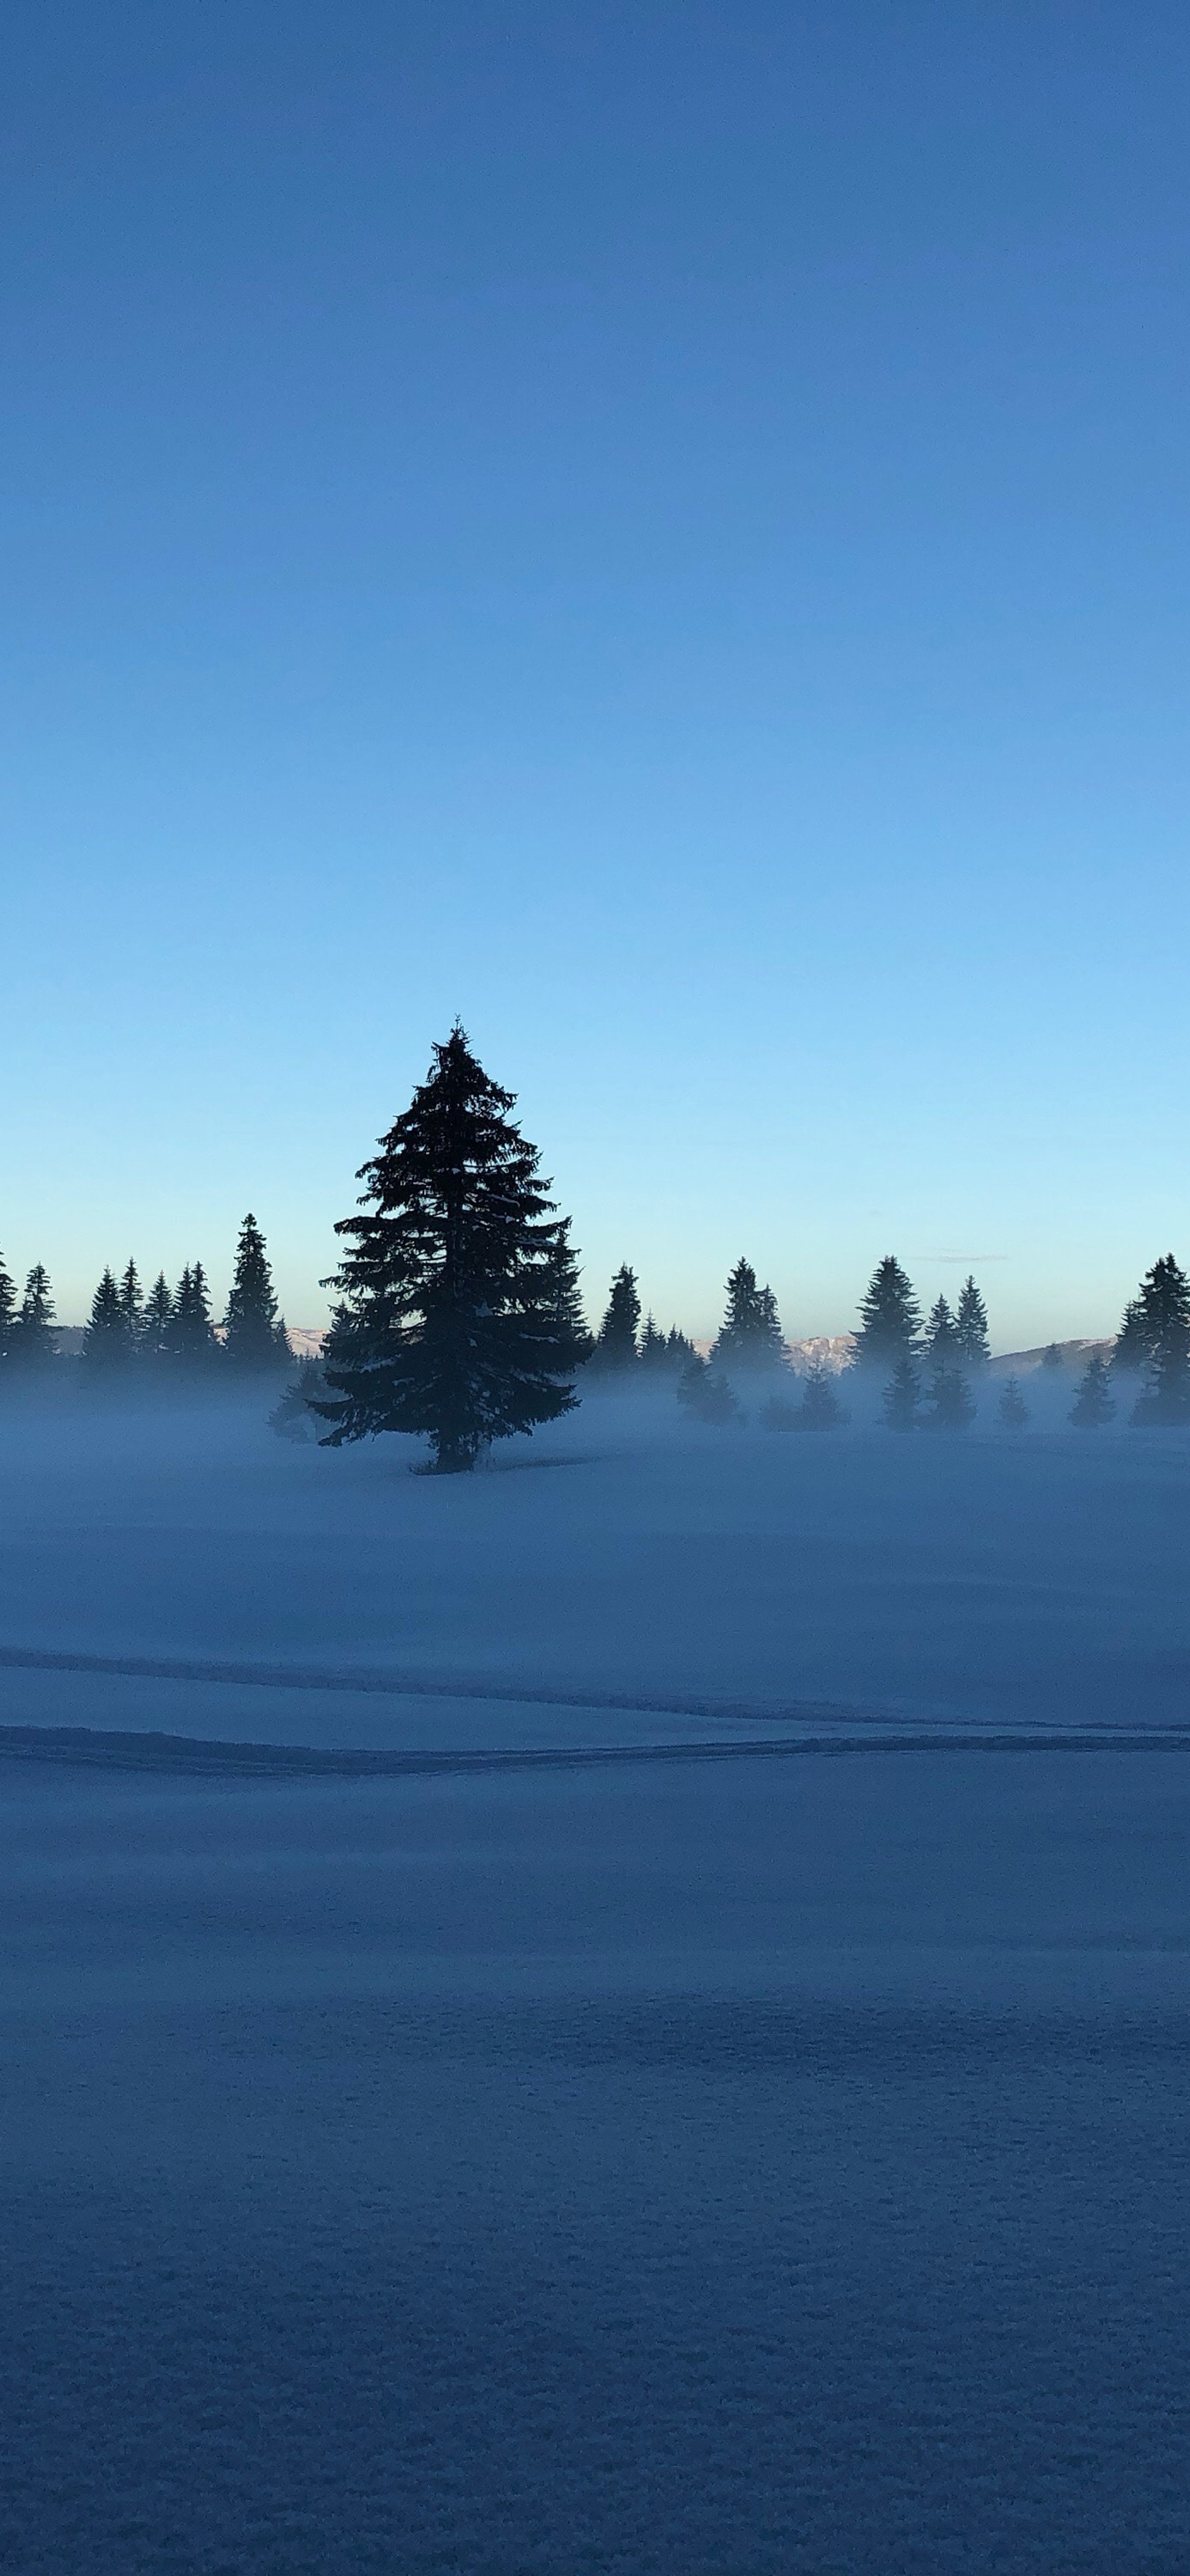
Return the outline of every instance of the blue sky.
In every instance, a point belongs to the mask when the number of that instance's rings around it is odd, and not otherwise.
[[[1187,511],[1190,21],[1183,7],[1024,4],[487,6],[14,1],[1,106],[0,833],[2,837],[0,1244],[14,1270],[44,1257],[73,1320],[103,1263],[206,1261],[221,1287],[244,1209],[266,1226],[289,1319],[311,1323],[355,1171],[457,1013],[520,1109],[575,1219],[593,1308],[626,1257],[662,1321],[709,1329],[741,1250],[774,1282],[788,1331],[845,1330],[874,1259],[895,1248],[928,1298],[980,1271],[1000,1346],[1110,1327],[1142,1266],[1171,1246],[1187,1258]]]

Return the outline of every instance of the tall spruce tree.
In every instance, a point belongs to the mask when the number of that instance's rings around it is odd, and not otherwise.
[[[1134,1424],[1176,1424],[1190,1420],[1190,1281],[1172,1254],[1157,1261],[1142,1281],[1136,1302],[1140,1309],[1140,1332],[1145,1344],[1145,1383],[1130,1416]]]
[[[919,1347],[920,1310],[908,1276],[894,1256],[887,1256],[878,1264],[859,1307],[860,1326],[853,1345],[851,1364],[858,1367],[874,1365],[895,1370],[900,1362],[913,1359]]]
[[[288,1365],[291,1356],[284,1321],[279,1316],[265,1240],[253,1214],[244,1218],[237,1243],[232,1282],[224,1322],[224,1351],[229,1364],[240,1374],[256,1374]]]
[[[350,1246],[332,1282],[340,1294],[323,1362],[330,1396],[316,1408],[332,1426],[325,1443],[335,1446],[383,1431],[429,1434],[437,1472],[468,1471],[488,1442],[552,1421],[572,1408],[579,1347],[571,1322],[557,1320],[566,1230],[538,1170],[539,1156],[508,1117],[516,1096],[490,1081],[458,1024],[445,1044],[435,1046],[429,1076],[358,1176],[365,1184],[358,1213],[335,1228]]]
[[[144,1301],[135,1260],[129,1259],[119,1284],[119,1302],[127,1327],[130,1352],[137,1353],[141,1341],[144,1318]]]
[[[928,1362],[935,1369],[958,1362],[958,1339],[955,1321],[945,1295],[940,1295],[930,1313],[926,1326],[925,1345]]]
[[[8,1358],[16,1310],[16,1297],[14,1283],[0,1254],[0,1366]]]
[[[123,1374],[131,1359],[133,1350],[131,1325],[122,1299],[120,1286],[107,1265],[95,1290],[81,1348],[81,1361],[86,1377],[92,1380],[110,1382]]]
[[[9,1348],[9,1362],[23,1375],[38,1375],[53,1364],[57,1355],[57,1342],[53,1322],[55,1310],[49,1277],[44,1265],[37,1263],[28,1273],[24,1295],[11,1329]]]
[[[710,1355],[712,1367],[751,1370],[785,1368],[788,1364],[775,1298],[769,1286],[759,1287],[754,1266],[741,1257],[730,1274],[726,1284],[728,1300],[724,1320]]]
[[[986,1366],[990,1357],[990,1347],[986,1306],[973,1277],[969,1274],[960,1293],[955,1320],[957,1355],[961,1364],[974,1368]]]
[[[201,1377],[212,1371],[221,1356],[212,1321],[209,1287],[201,1261],[184,1269],[173,1297],[167,1332],[167,1352],[178,1371],[188,1376]]]
[[[145,1300],[139,1339],[140,1354],[150,1366],[164,1365],[172,1356],[171,1331],[173,1316],[173,1298],[164,1273],[160,1271]]]
[[[596,1340],[590,1363],[591,1372],[600,1375],[617,1373],[634,1368],[639,1358],[638,1337],[641,1321],[641,1306],[635,1271],[625,1263],[614,1276],[607,1306]]]

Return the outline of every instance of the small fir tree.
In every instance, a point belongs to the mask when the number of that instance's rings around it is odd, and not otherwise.
[[[728,1300],[724,1320],[710,1355],[713,1367],[732,1366],[750,1371],[787,1367],[787,1356],[774,1295],[769,1286],[759,1287],[754,1267],[741,1257],[726,1282]]]
[[[832,1429],[840,1426],[848,1417],[840,1401],[831,1373],[819,1354],[812,1359],[805,1379],[799,1411],[801,1427],[810,1430]]]
[[[960,1294],[955,1321],[956,1350],[960,1364],[970,1368],[979,1368],[987,1365],[990,1355],[987,1313],[983,1298],[972,1276],[968,1275]]]
[[[29,1271],[21,1304],[11,1329],[9,1344],[9,1362],[24,1375],[38,1374],[54,1363],[58,1351],[53,1321],[55,1311],[49,1277],[44,1265],[38,1263]]]
[[[1054,1370],[1060,1370],[1064,1365],[1062,1351],[1056,1343],[1051,1342],[1043,1352],[1041,1365],[1047,1369]]]
[[[917,1427],[920,1417],[921,1389],[917,1368],[911,1356],[903,1356],[895,1365],[892,1377],[884,1392],[883,1407],[886,1427],[897,1432],[908,1432]]]
[[[976,1407],[967,1381],[956,1362],[951,1358],[935,1364],[930,1381],[925,1428],[954,1431],[967,1428],[975,1417]]]
[[[1023,1429],[1029,1418],[1029,1412],[1016,1377],[1011,1375],[1004,1381],[999,1395],[998,1410],[1000,1423],[1006,1429],[1013,1431]]]
[[[740,1418],[740,1407],[728,1380],[722,1371],[693,1352],[683,1371],[677,1390],[678,1400],[692,1418],[722,1427]]]
[[[436,1472],[469,1471],[487,1443],[556,1419],[571,1409],[580,1350],[572,1324],[556,1320],[566,1232],[538,1170],[539,1154],[508,1118],[515,1097],[488,1078],[458,1024],[445,1044],[435,1046],[430,1075],[359,1175],[365,1186],[358,1213],[335,1228],[350,1247],[332,1283],[340,1294],[324,1359],[329,1398],[316,1408],[333,1426],[326,1439],[335,1446],[387,1430],[430,1435]]]
[[[1114,1417],[1116,1406],[1110,1388],[1106,1364],[1100,1354],[1092,1354],[1087,1361],[1069,1415],[1070,1422],[1077,1427],[1086,1428],[1102,1427]]]
[[[641,1320],[641,1307],[635,1271],[623,1264],[612,1281],[608,1305],[596,1339],[590,1365],[595,1374],[612,1374],[635,1368],[639,1357],[638,1336]]]
[[[283,1319],[279,1317],[264,1237],[252,1213],[244,1218],[237,1243],[233,1275],[224,1322],[223,1350],[230,1365],[240,1374],[257,1374],[287,1365],[291,1356]]]
[[[920,1310],[907,1274],[894,1256],[887,1256],[878,1264],[860,1306],[860,1328],[854,1340],[851,1358],[853,1366],[895,1367],[913,1358],[919,1346]]]
[[[667,1366],[667,1347],[665,1335],[659,1331],[651,1312],[645,1316],[639,1343],[639,1360],[643,1368],[654,1374]]]
[[[107,1265],[95,1290],[81,1349],[82,1366],[88,1379],[109,1381],[125,1372],[132,1355],[131,1329],[118,1282]]]

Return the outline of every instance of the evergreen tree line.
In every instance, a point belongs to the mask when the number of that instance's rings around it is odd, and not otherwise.
[[[675,1326],[664,1332],[642,1311],[635,1273],[627,1263],[617,1272],[597,1336],[587,1334],[579,1295],[576,1251],[533,1147],[510,1116],[515,1096],[490,1080],[459,1025],[435,1048],[428,1076],[357,1175],[363,1186],[355,1211],[336,1224],[344,1255],[327,1284],[336,1297],[322,1360],[304,1365],[271,1416],[277,1429],[306,1431],[312,1421],[324,1445],[337,1446],[385,1431],[427,1435],[435,1472],[468,1470],[492,1441],[562,1417],[577,1401],[577,1379],[669,1380],[694,1416],[723,1423],[740,1417],[739,1382],[763,1396],[760,1419],[774,1427],[830,1427],[847,1418],[837,1382],[820,1361],[795,1379],[773,1294],[744,1258],[730,1272],[724,1320],[707,1360]],[[79,1368],[86,1379],[110,1385],[137,1369],[203,1379],[273,1370],[289,1355],[263,1238],[252,1215],[242,1224],[226,1315],[217,1330],[202,1264],[190,1264],[172,1292],[162,1274],[144,1296],[134,1262],[117,1278],[106,1269],[93,1297]],[[863,1297],[847,1374],[856,1382],[879,1371],[889,1427],[962,1428],[975,1413],[972,1381],[989,1361],[986,1307],[971,1276],[953,1309],[939,1296],[924,1323],[909,1277],[891,1254],[878,1264]],[[1190,1284],[1171,1254],[1154,1265],[1129,1304],[1109,1363],[1091,1356],[1070,1419],[1091,1428],[1115,1413],[1113,1382],[1134,1373],[1133,1422],[1190,1421]],[[57,1352],[50,1281],[40,1264],[29,1275],[22,1300],[0,1261],[0,1374],[11,1382],[50,1364]],[[1027,1418],[1019,1386],[1010,1378],[1000,1392],[1000,1418],[1013,1429]]]
[[[130,1260],[119,1279],[107,1266],[94,1292],[78,1363],[82,1381],[113,1389],[137,1381],[176,1383],[180,1377],[207,1382],[256,1376],[289,1363],[290,1349],[273,1286],[265,1241],[254,1216],[247,1215],[240,1230],[229,1297],[220,1330],[216,1328],[207,1276],[200,1261],[186,1266],[172,1291],[163,1272],[145,1294],[135,1262]],[[34,1265],[19,1303],[11,1277],[0,1256],[0,1377],[9,1384],[34,1382],[60,1365],[51,1282],[43,1265]]]

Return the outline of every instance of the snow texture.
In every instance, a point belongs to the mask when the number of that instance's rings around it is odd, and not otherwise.
[[[472,1480],[410,1478],[411,1447],[325,1455],[279,1443],[242,1415],[1,1427],[0,1696],[8,1728],[93,1730],[110,1763],[0,1758],[3,2085],[0,2562],[19,2576],[488,2576],[1181,2576],[1190,2563],[1186,2422],[1190,2098],[1186,1544],[1190,1449],[1179,1435],[1033,1431],[1021,1440],[707,1433],[607,1398]],[[286,1777],[286,1748],[442,1758],[436,1777]],[[207,1777],[117,1767],[155,1731],[208,1747]],[[275,1777],[236,1772],[244,1743],[272,1748]]]

